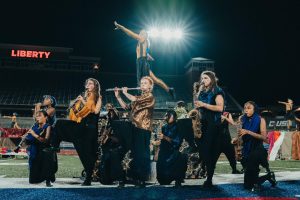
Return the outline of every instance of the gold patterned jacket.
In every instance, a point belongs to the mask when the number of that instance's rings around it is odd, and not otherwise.
[[[153,94],[151,92],[147,92],[135,97],[138,98],[126,107],[131,110],[131,120],[134,125],[138,128],[139,128],[151,131],[152,123],[152,119],[155,101]]]

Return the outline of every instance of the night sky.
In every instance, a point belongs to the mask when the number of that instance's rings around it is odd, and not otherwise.
[[[157,61],[152,70],[157,74],[174,74],[182,71],[185,64],[193,57],[203,57],[215,60],[216,71],[222,85],[226,86],[233,96],[242,103],[248,100],[253,100],[262,105],[276,104],[276,100],[285,100],[290,96],[298,106],[300,104],[299,81],[299,70],[300,22],[300,0],[265,1],[261,0],[253,1],[208,0],[204,1],[175,0],[147,1],[142,0],[130,1],[94,1],[90,0],[80,1],[71,0],[49,1],[12,1],[1,1],[0,6],[1,10],[0,15],[1,24],[0,35],[0,43],[25,44],[67,47],[74,48],[73,55],[97,57],[101,57],[101,71],[135,72],[135,41],[119,31],[114,31],[113,21],[116,20],[121,24],[137,32],[143,28],[147,29],[152,25],[175,25],[183,27],[185,31],[185,39],[177,43],[168,43],[160,41],[152,41],[152,53]]]

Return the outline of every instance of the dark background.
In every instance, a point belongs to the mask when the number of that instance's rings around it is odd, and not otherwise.
[[[276,104],[276,100],[286,100],[289,96],[298,106],[300,97],[299,90],[299,36],[300,0],[264,1],[231,1],[211,0],[207,1],[177,0],[145,1],[141,0],[131,1],[94,1],[90,0],[82,1],[67,0],[55,1],[15,1],[0,1],[0,19],[1,23],[0,36],[0,43],[24,44],[69,47],[74,48],[73,55],[101,57],[101,70],[109,72],[126,72],[135,73],[135,41],[119,31],[114,31],[114,20],[136,32],[143,28],[147,29],[154,24],[164,25],[173,24],[183,27],[185,32],[185,39],[179,42],[171,41],[170,43],[152,40],[152,53],[156,60],[152,69],[157,75],[182,73],[184,65],[193,57],[203,57],[215,60],[217,74],[220,80],[220,84],[227,86],[232,95],[241,103],[252,99],[262,106]]]

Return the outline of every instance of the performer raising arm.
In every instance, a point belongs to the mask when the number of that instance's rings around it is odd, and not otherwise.
[[[150,46],[150,42],[148,37],[148,33],[144,30],[141,30],[139,34],[137,34],[123,26],[119,24],[115,21],[114,23],[116,27],[115,29],[117,30],[119,29],[126,33],[129,36],[137,40],[138,42],[136,49],[136,54],[137,58],[136,62],[137,72],[137,83],[139,84],[142,77],[146,76],[150,76],[154,82],[155,83],[159,85],[161,87],[173,97],[174,97],[174,89],[167,86],[161,79],[157,78],[151,70],[149,60],[151,61],[154,60],[149,53]]]

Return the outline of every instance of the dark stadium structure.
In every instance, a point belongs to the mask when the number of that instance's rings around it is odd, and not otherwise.
[[[72,56],[73,48],[52,47],[25,45],[0,44],[0,111],[1,115],[9,115],[16,111],[21,116],[31,117],[34,104],[41,101],[43,95],[48,94],[53,96],[58,100],[57,113],[59,117],[65,117],[70,100],[74,99],[83,92],[83,85],[85,80],[90,77],[98,79],[101,85],[103,100],[103,105],[108,102],[113,103],[118,106],[115,98],[113,92],[104,92],[108,88],[127,86],[128,87],[136,87],[136,75],[116,72],[103,72],[94,66],[100,66],[100,58]],[[156,99],[155,112],[155,117],[161,117],[161,114],[167,109],[175,106],[177,101],[182,100],[186,102],[190,109],[192,106],[192,88],[193,82],[197,81],[202,70],[214,70],[214,61],[207,59],[198,57],[190,60],[185,67],[185,73],[181,75],[159,75],[165,82],[175,88],[176,94],[175,99],[171,98],[165,91],[158,87],[154,87],[154,95]],[[226,91],[226,110],[233,112],[241,112],[241,107],[237,101]]]

